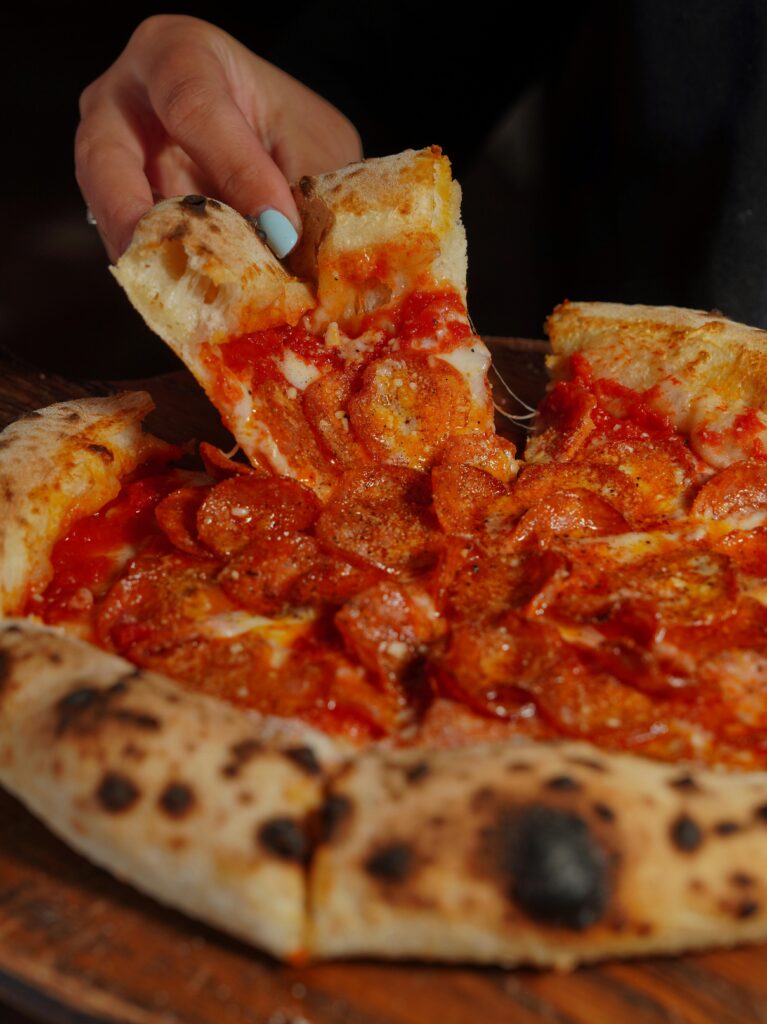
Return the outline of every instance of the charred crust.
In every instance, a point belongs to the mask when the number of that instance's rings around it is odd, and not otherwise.
[[[755,808],[754,813],[755,817],[762,822],[767,823],[767,803],[763,803]]]
[[[724,820],[717,823],[713,826],[714,833],[719,836],[726,837],[741,831],[742,827],[738,822],[728,820]]]
[[[688,815],[682,814],[675,819],[670,828],[670,836],[673,844],[680,850],[684,852],[693,852],[699,848],[703,841],[703,832],[696,822]]]
[[[607,823],[611,823],[615,821],[616,815],[612,808],[599,800],[592,805],[594,813],[603,821]]]
[[[161,809],[170,817],[179,818],[186,816],[191,810],[196,802],[194,793],[190,786],[183,783],[175,782],[167,785],[159,797],[158,803]]]
[[[303,194],[303,195],[308,196],[312,193],[312,182],[310,177],[305,176],[300,179],[299,184],[299,188]]]
[[[145,713],[129,709],[118,709],[109,713],[109,717],[146,731],[159,731],[161,727],[161,722],[155,716]]]
[[[534,805],[523,809],[505,808],[501,810],[495,828],[488,830],[484,838],[485,843],[489,843],[496,871],[500,876],[507,894],[528,917],[541,923],[580,931],[599,921],[607,909],[611,888],[610,859],[583,819],[575,814],[543,805]]]
[[[186,221],[181,221],[166,237],[168,241],[177,241],[183,239],[188,234],[189,226]]]
[[[106,446],[94,443],[86,446],[87,450],[102,457],[106,462],[110,462],[114,461],[114,453]]]
[[[735,916],[739,919],[745,919],[755,916],[759,911],[759,903],[753,900],[744,900],[735,907]]]
[[[690,774],[686,773],[669,780],[668,785],[676,790],[687,793],[697,793],[701,792],[701,788],[695,779]]]
[[[506,772],[514,773],[530,771],[532,767],[529,762],[525,761],[516,760],[509,762],[506,766]]]
[[[412,847],[403,842],[393,842],[379,848],[371,853],[364,862],[365,871],[378,880],[387,883],[401,883],[410,874],[414,859]]]
[[[747,873],[742,871],[735,871],[728,877],[731,884],[739,888],[748,888],[755,884],[755,878]]]
[[[282,817],[272,819],[262,824],[258,830],[258,838],[262,846],[270,853],[284,860],[302,862],[306,860],[309,850],[309,846],[305,832],[301,825],[292,818]]]
[[[110,706],[114,699],[125,694],[128,689],[127,683],[122,679],[106,689],[89,686],[81,687],[68,693],[58,701],[56,707],[58,718],[55,732],[59,737],[71,731],[82,734],[109,720],[120,722],[141,730],[155,732],[160,730],[162,722],[154,716],[134,709],[122,708],[115,709]]]
[[[321,842],[329,842],[333,840],[343,822],[349,818],[352,812],[352,804],[348,797],[336,794],[329,794],[319,810],[319,837]]]
[[[221,203],[214,199],[208,199],[207,201],[209,206],[217,210],[221,209]]]
[[[607,769],[603,763],[595,759],[584,756],[569,756],[566,760],[573,765],[582,767],[600,773],[604,773]]]
[[[110,813],[118,813],[128,810],[139,798],[139,790],[127,776],[114,772],[108,772],[103,777],[96,792],[96,797],[102,808]]]
[[[10,679],[13,662],[10,652],[4,650],[0,650],[0,692],[3,689]]]
[[[79,720],[83,714],[103,699],[103,692],[93,687],[82,687],[69,693],[60,699],[56,705],[59,717],[55,733],[60,736],[69,730],[71,726]]]
[[[431,769],[427,761],[421,760],[412,765],[408,766],[405,770],[405,777],[408,782],[413,783],[417,783],[421,781],[430,774]]]
[[[544,788],[554,791],[565,792],[574,792],[578,791],[582,788],[580,782],[568,775],[564,774],[552,777],[544,782]]]
[[[306,775],[315,776],[322,773],[321,766],[313,749],[308,746],[297,746],[283,751],[284,755],[301,769]]]
[[[206,203],[206,197],[194,194],[191,194],[184,197],[180,200],[180,204],[193,213],[200,215],[205,213]]]
[[[221,774],[227,778],[236,778],[241,772],[244,766],[254,758],[262,749],[262,744],[257,740],[250,738],[238,742],[232,745],[229,749],[230,759],[221,769]]]
[[[62,415],[62,419],[66,422],[71,423],[79,422],[80,418],[80,414],[77,410],[71,409]],[[31,416],[35,414],[30,414]]]

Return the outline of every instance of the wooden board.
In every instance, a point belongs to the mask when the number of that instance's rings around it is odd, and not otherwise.
[[[140,896],[66,848],[16,802],[0,790],[0,1000],[37,1020],[59,1024],[93,1024],[103,1021],[137,1024],[440,1024],[706,1024],[767,1024],[767,948],[759,947],[687,957],[606,964],[565,975],[533,970],[508,971],[362,962],[293,968],[278,964],[243,945]],[[150,427],[173,441],[198,436],[227,443],[214,412],[192,379],[181,373],[129,384],[148,388],[159,404]],[[119,386],[68,381],[0,363],[0,426],[28,410],[69,397],[102,393]],[[535,404],[543,390],[543,343],[498,339],[493,344],[495,361],[504,380],[524,402]],[[498,382],[497,402],[509,411],[524,412]],[[25,1019],[0,1004],[0,1024],[18,1024]],[[509,420],[502,420],[519,439],[523,435]]]

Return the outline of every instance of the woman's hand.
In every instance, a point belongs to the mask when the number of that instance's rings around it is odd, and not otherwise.
[[[194,193],[216,196],[243,213],[257,218],[277,256],[284,256],[296,242],[301,226],[287,180],[334,169],[361,158],[360,140],[352,124],[333,106],[285,73],[252,53],[228,34],[206,22],[185,16],[161,15],[141,22],[117,61],[82,93],[75,150],[77,179],[112,261],[118,258],[129,243],[137,220],[154,202],[153,193],[163,196]]]

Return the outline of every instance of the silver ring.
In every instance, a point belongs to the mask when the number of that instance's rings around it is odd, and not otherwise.
[[[86,205],[86,213],[85,215],[86,223],[91,226],[97,226],[97,221],[90,207]]]

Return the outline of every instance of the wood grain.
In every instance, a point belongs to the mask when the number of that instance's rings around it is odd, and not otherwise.
[[[527,970],[511,971],[377,963],[325,964],[299,969],[278,964],[239,943],[144,898],[72,852],[10,797],[0,793],[0,999],[37,1020],[60,1024],[95,1024],[102,1021],[144,1024],[433,1024],[754,1024],[767,1024],[767,949],[759,947],[687,957],[607,964],[565,975]],[[200,389],[181,373],[129,384],[147,387],[159,405],[151,428],[174,441],[203,436],[226,445],[226,436]],[[0,362],[0,426],[32,408],[71,397],[109,392],[123,386],[40,375]],[[544,390],[543,343],[499,338],[493,342],[494,359],[503,378],[524,403],[535,404]],[[498,383],[496,400],[507,411],[524,411]],[[26,1019],[0,1006],[0,1024],[17,1024]],[[501,423],[520,441],[525,433],[501,416]]]

